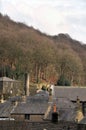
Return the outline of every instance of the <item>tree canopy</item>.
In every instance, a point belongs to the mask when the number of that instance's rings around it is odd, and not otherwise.
[[[72,39],[69,35],[65,34],[60,34],[56,36],[49,36],[40,32],[40,31],[28,26],[22,23],[17,23],[11,20],[9,17],[0,15],[0,76],[8,76],[12,78],[13,77],[16,79],[23,79],[24,75],[27,71],[30,73],[31,81],[34,82],[43,82],[41,81],[52,83],[57,83],[57,81],[61,80],[64,75],[66,82],[65,86],[66,85],[70,82],[71,85],[86,85],[86,45],[84,45],[78,41]]]

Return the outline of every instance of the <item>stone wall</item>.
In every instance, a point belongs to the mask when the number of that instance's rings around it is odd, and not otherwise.
[[[21,121],[0,121],[0,130],[79,130],[77,128],[77,124],[76,123],[66,122],[53,123],[49,122],[35,122]]]
[[[78,124],[77,130],[86,130],[86,124]]]
[[[18,115],[11,115],[11,117],[18,121],[18,120],[23,121],[21,120],[25,120],[25,115],[21,114],[21,115],[16,114]]]
[[[38,121],[43,121],[42,117],[43,119],[43,115],[28,115],[31,117],[27,120],[30,121],[35,121],[33,122]],[[17,115],[19,114],[12,114],[11,117],[18,121],[22,121],[23,120],[24,122],[25,118],[25,115],[23,114],[19,115],[21,114]]]

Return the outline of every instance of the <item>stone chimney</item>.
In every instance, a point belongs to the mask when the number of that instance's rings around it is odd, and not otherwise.
[[[25,96],[29,96],[30,92],[29,91],[29,84],[30,80],[29,77],[29,73],[26,73],[25,76]]]
[[[57,108],[55,103],[53,106],[53,112],[57,112]]]
[[[15,108],[18,104],[18,101],[15,101],[14,106],[15,104]]]
[[[1,103],[4,103],[4,98],[2,93],[1,98]]]
[[[27,98],[25,97],[27,96],[22,96],[22,103],[26,103]]]
[[[80,102],[80,100],[77,95],[76,108],[76,115],[75,119],[77,122],[81,121],[84,117],[82,110],[82,106]]]
[[[53,106],[52,119],[53,124],[54,123],[58,122],[58,118],[57,107],[55,103]]]

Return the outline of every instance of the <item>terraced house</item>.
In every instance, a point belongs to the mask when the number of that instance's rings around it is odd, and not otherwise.
[[[24,96],[13,96],[9,98],[10,99],[0,104],[0,119],[10,119],[14,121],[20,121],[20,122],[24,121],[24,122],[28,121],[28,123],[33,122],[41,122],[40,125],[41,127],[41,123],[45,122],[45,124],[50,123],[48,122],[54,123],[53,120],[57,124],[61,123],[61,122],[70,122],[70,125],[66,125],[66,129],[69,126],[71,126],[71,123],[72,123],[76,124],[74,125],[75,127],[73,128],[71,127],[71,130],[77,130],[77,121],[80,127],[80,124],[79,124],[85,117],[84,113],[83,112],[82,106],[81,106],[84,101],[85,104],[85,96],[82,95],[86,90],[82,88],[66,87],[68,88],[64,87],[52,86],[52,93],[50,96],[48,91],[41,90],[37,92],[34,96],[28,95],[29,93],[29,88],[26,83],[26,87],[25,91],[26,91]],[[62,124],[61,128],[65,127],[62,123]],[[54,117],[53,113],[56,114]],[[55,106],[56,108],[53,107]],[[55,121],[54,119],[55,117]],[[77,97],[78,96],[80,97]],[[85,113],[85,110],[84,111]],[[48,127],[47,128],[48,130]]]

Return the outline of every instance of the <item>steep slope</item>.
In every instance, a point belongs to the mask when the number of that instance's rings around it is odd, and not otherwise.
[[[40,32],[39,30],[35,30],[33,27],[29,27],[26,25],[22,23],[18,23],[13,21],[7,16],[2,16],[2,14],[0,14],[0,76],[5,76],[14,77],[18,79],[24,78],[24,73],[28,71],[31,75],[31,80],[33,81],[40,82],[43,80],[56,83],[55,82],[61,75],[65,75],[65,76],[71,83],[76,84],[81,84],[85,85],[86,81],[85,77],[86,67],[86,45],[83,44],[78,41],[74,40],[67,34],[60,34],[57,36],[49,36]]]

